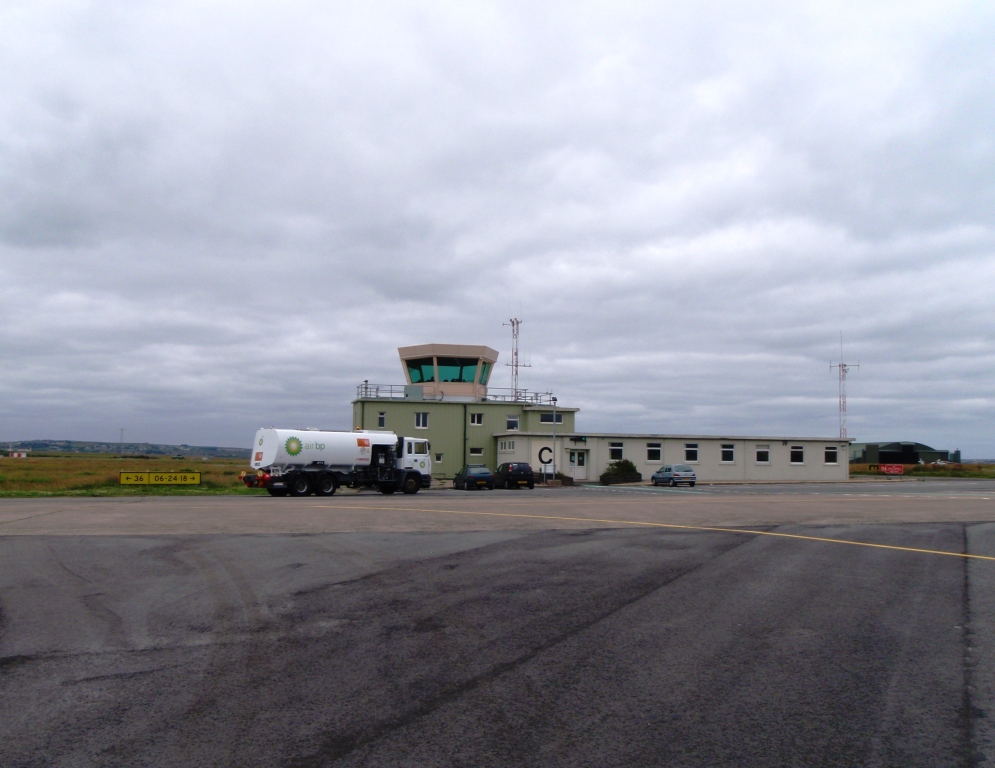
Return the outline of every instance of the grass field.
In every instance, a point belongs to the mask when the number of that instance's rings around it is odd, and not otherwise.
[[[25,459],[0,458],[0,497],[63,496],[109,496],[236,494],[258,494],[266,491],[246,488],[238,479],[239,472],[249,469],[247,459],[175,459],[139,456],[75,455],[35,455]],[[120,486],[119,473],[123,471],[200,472],[202,481],[200,486]]]

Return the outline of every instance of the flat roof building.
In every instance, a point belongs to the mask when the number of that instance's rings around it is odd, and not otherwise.
[[[728,435],[686,435],[651,433],[595,433],[576,430],[578,408],[561,406],[549,392],[490,388],[489,380],[500,353],[483,345],[428,344],[398,348],[405,379],[404,385],[360,384],[353,405],[354,429],[387,430],[406,435],[423,435],[431,444],[434,477],[439,480],[452,478],[464,464],[484,464],[493,468],[504,462],[526,461],[538,471],[555,457],[557,471],[580,482],[595,481],[613,460],[628,459],[634,463],[645,478],[666,464],[691,463],[700,481],[841,481],[849,478],[849,442],[841,438],[751,437]]]

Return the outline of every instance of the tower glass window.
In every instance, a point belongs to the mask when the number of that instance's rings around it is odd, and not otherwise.
[[[492,362],[483,361],[481,365],[481,369],[480,382],[478,382],[482,385],[487,385],[492,366]]]
[[[434,362],[432,358],[422,358],[420,359],[413,359],[405,361],[412,384],[430,382],[435,382]]]
[[[478,359],[474,358],[460,358],[438,357],[439,382],[450,382],[473,383],[476,378]]]

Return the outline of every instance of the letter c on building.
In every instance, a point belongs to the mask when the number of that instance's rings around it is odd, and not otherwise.
[[[540,463],[544,465],[552,464],[552,449],[547,446],[545,446],[539,450],[538,455]],[[544,458],[544,453],[548,454],[551,458]]]

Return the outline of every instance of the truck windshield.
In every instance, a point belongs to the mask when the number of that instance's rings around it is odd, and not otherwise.
[[[429,451],[428,448],[428,441],[418,441],[414,443],[414,453],[418,455],[427,455]]]

